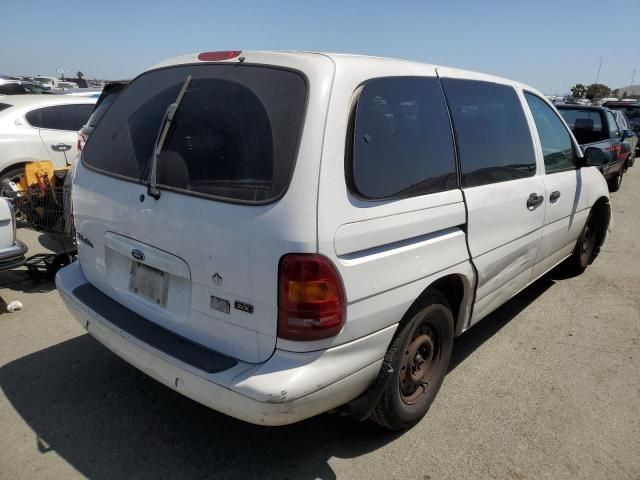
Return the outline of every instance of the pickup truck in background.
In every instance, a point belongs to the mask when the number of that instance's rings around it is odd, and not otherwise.
[[[602,165],[601,170],[607,182],[611,192],[619,191],[624,173],[635,157],[635,152],[631,152],[630,143],[626,140],[636,135],[630,130],[621,130],[618,126],[613,113],[610,109],[603,107],[595,107],[579,105],[558,105],[558,110],[573,132],[584,153],[591,148],[601,149],[605,154],[607,162]]]

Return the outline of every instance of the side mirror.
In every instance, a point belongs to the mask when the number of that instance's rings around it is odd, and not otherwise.
[[[601,166],[607,162],[607,159],[604,153],[601,149],[594,147],[590,147],[585,151],[582,163],[583,166],[593,166],[597,167]]]
[[[633,131],[626,129],[622,131],[621,140],[622,141],[626,140],[625,139],[633,137],[635,134]]]

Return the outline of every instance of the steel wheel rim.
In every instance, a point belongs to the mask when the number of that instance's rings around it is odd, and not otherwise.
[[[437,367],[440,357],[440,341],[442,337],[435,326],[429,323],[425,323],[417,327],[404,351],[400,365],[399,386],[401,399],[405,404],[412,405],[418,402],[426,393],[431,380],[433,371]]]

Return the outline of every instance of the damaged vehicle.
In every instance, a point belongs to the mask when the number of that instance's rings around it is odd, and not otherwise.
[[[134,79],[105,112],[84,146],[74,175],[73,200],[79,261],[59,271],[55,283],[69,311],[90,334],[123,359],[163,384],[222,413],[260,425],[286,425],[335,409],[398,430],[410,428],[425,415],[444,381],[455,338],[558,264],[577,275],[593,261],[605,239],[610,213],[607,184],[596,167],[605,161],[601,151],[591,150],[585,156],[556,109],[536,89],[498,77],[415,62],[351,55],[301,52],[229,51],[186,55],[159,64]]]

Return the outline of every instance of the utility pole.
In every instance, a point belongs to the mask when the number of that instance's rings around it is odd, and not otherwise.
[[[631,81],[630,86],[631,88],[633,85],[633,84],[635,77],[636,69],[634,68]]]
[[[594,83],[598,84],[599,78],[600,73],[603,59],[601,56],[597,73],[596,82]]]

